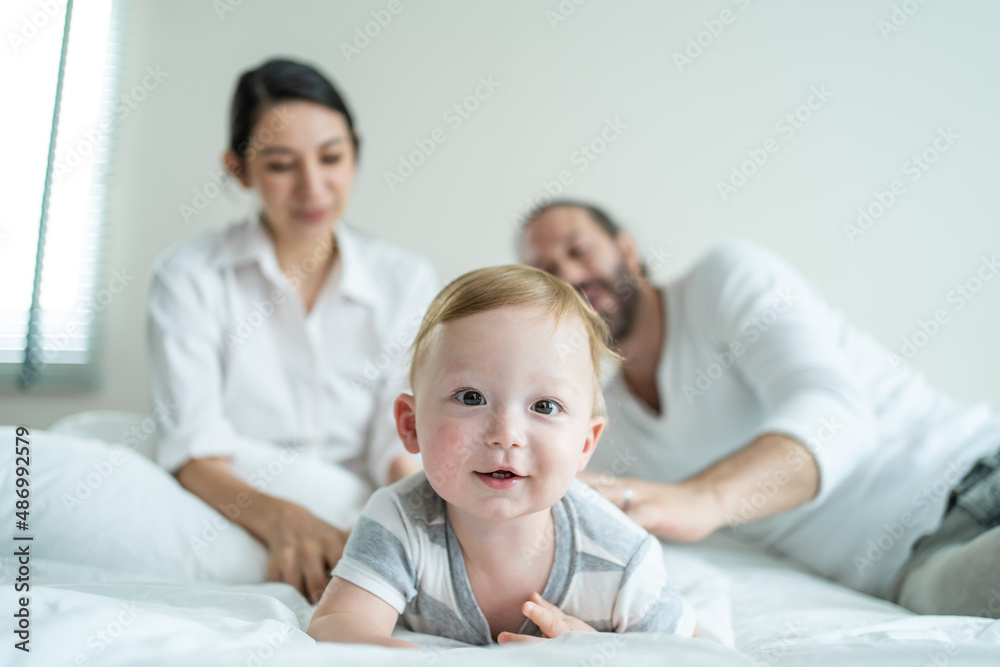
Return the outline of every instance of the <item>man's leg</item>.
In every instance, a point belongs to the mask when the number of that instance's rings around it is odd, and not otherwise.
[[[921,614],[961,615],[1000,618],[1000,525],[980,534],[969,542],[942,547],[909,573],[902,585],[898,602],[902,606]],[[970,515],[964,514],[968,521],[976,522]]]
[[[896,585],[898,603],[918,613],[929,614],[962,615],[1000,618],[1000,452],[979,460],[952,493],[948,509],[938,530],[917,542],[909,560],[900,571]]]

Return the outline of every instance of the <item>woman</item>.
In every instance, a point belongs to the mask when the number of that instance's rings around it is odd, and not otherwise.
[[[351,495],[352,472],[376,486],[395,481],[419,469],[397,441],[390,408],[401,386],[403,358],[424,309],[438,289],[436,275],[427,260],[349,229],[340,221],[352,191],[359,145],[351,113],[333,85],[312,67],[288,60],[272,60],[241,75],[232,101],[230,145],[223,158],[228,172],[259,199],[259,208],[250,218],[184,244],[168,253],[155,269],[149,305],[150,366],[153,400],[166,408],[157,458],[188,490],[221,511],[263,543],[268,551],[268,579],[289,583],[317,602],[348,535],[328,517],[348,517],[329,506]]]

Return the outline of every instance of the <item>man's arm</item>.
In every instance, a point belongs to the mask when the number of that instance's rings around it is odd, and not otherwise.
[[[628,478],[610,479],[605,475],[582,473],[581,478],[619,506],[624,508],[627,487],[631,489],[633,495],[626,509],[631,518],[654,535],[678,541],[689,542],[701,540],[720,527],[747,523],[802,505],[816,496],[819,490],[820,476],[816,460],[808,448],[797,440],[781,434],[765,433],[743,448],[724,458],[688,479],[676,484],[663,484]]]
[[[335,575],[324,593],[306,632],[316,640],[343,643],[359,643],[402,648],[419,648],[412,643],[392,638],[391,634],[398,619],[398,612],[388,603],[364,589]]]
[[[412,456],[408,454],[401,454],[393,459],[389,466],[387,480],[387,484],[392,484],[413,474],[422,470],[420,463]]]

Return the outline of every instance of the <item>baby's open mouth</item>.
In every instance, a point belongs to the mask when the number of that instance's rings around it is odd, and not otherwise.
[[[489,472],[475,472],[480,480],[488,487],[494,490],[500,491],[513,489],[518,486],[525,477],[509,470],[503,469],[497,469]]]
[[[515,477],[519,477],[521,476],[508,470],[503,469],[499,469],[491,472],[478,473],[496,479],[509,479]]]

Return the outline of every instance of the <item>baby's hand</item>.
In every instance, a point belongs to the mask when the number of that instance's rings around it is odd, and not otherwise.
[[[531,599],[523,604],[522,613],[539,627],[545,638],[552,638],[569,631],[578,631],[597,632],[594,628],[577,618],[566,614],[557,607],[546,601],[537,592],[531,594]],[[498,637],[498,643],[502,644],[543,641],[543,638],[507,632],[503,632]]]

